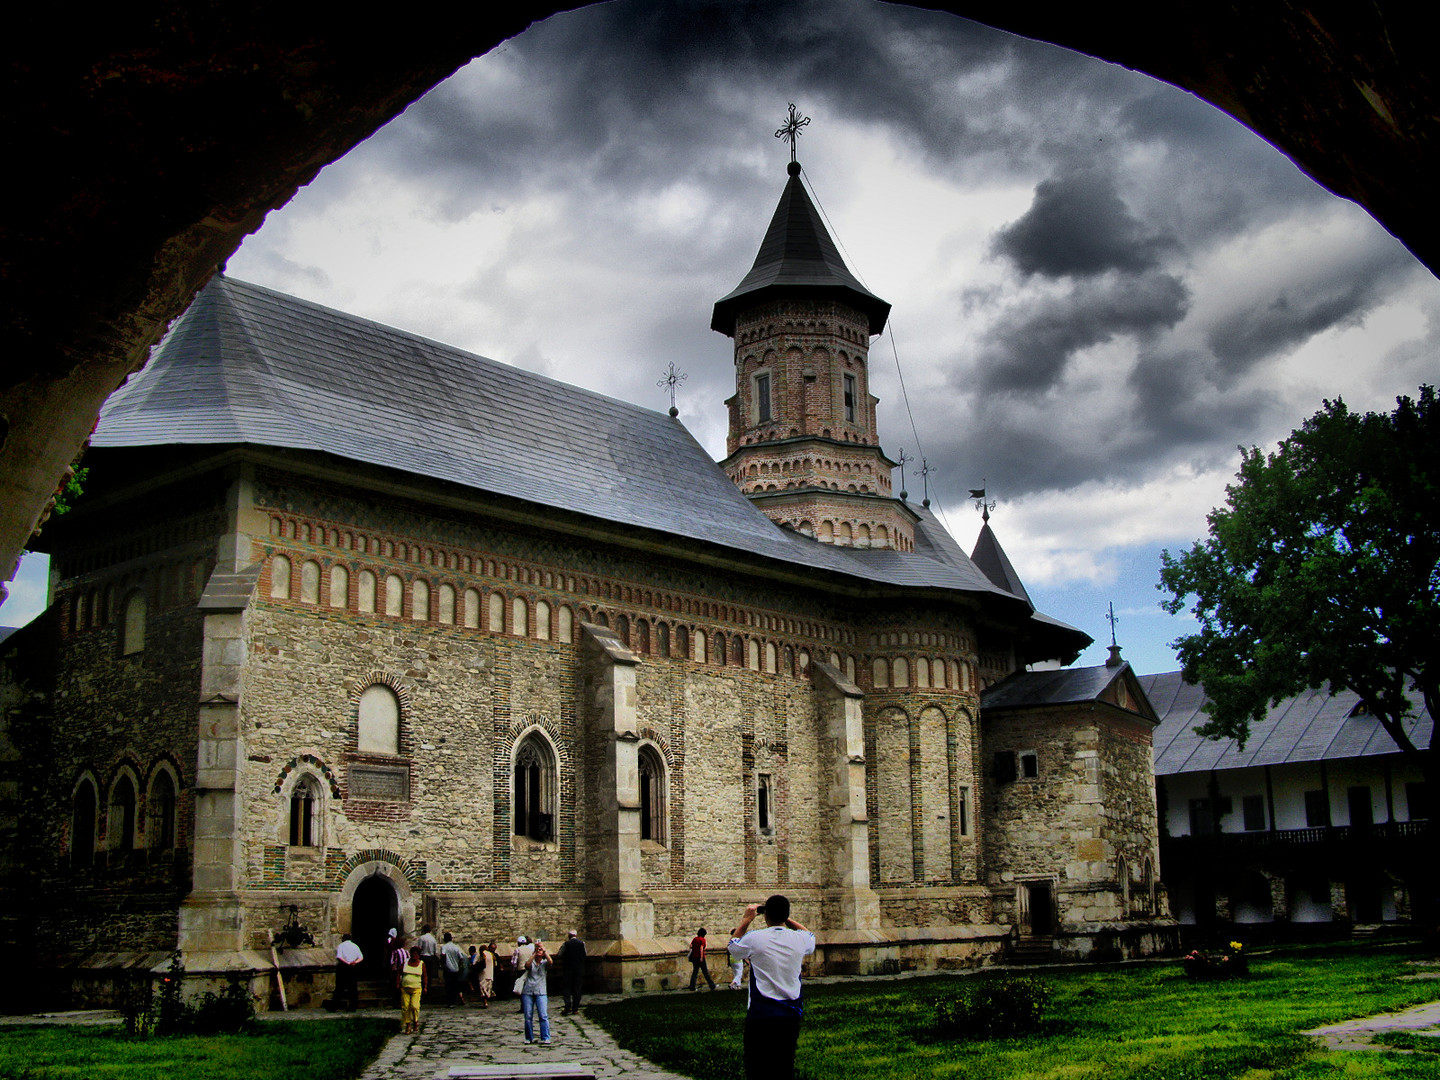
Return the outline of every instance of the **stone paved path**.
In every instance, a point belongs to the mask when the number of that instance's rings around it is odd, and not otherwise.
[[[421,1033],[417,1036],[397,1036],[391,1039],[375,1062],[361,1075],[360,1080],[427,1080],[446,1076],[452,1066],[575,1063],[588,1066],[598,1078],[634,1077],[638,1080],[688,1080],[618,1047],[610,1036],[583,1014],[562,1017],[555,1008],[551,1014],[552,1045],[524,1045],[523,1020],[517,1001],[493,1002],[490,1008],[425,1006],[421,1015]],[[593,995],[586,1002],[616,1000],[608,995]]]
[[[1381,1033],[1402,1031],[1430,1037],[1440,1037],[1440,1002],[1433,1002],[1396,1013],[1376,1015],[1318,1028],[1303,1033],[1322,1039],[1329,1048],[1339,1050],[1381,1050],[1394,1049],[1374,1042],[1374,1036]]]

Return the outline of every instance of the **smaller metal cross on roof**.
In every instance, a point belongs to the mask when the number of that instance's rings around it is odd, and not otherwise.
[[[811,122],[810,118],[800,116],[794,103],[790,103],[788,107],[788,116],[785,125],[775,131],[774,136],[779,139],[788,139],[791,147],[791,159],[792,163],[796,162],[796,145],[800,130]]]
[[[928,464],[928,460],[922,456],[922,467],[920,471],[923,487],[923,506],[928,508],[930,504],[930,500],[928,494],[928,476],[933,470]]]
[[[670,362],[664,376],[658,381],[656,385],[663,388],[668,388],[670,399],[669,416],[678,417],[678,409],[676,405],[676,395],[679,384],[688,379],[688,374],[677,369],[674,363]]]
[[[1117,643],[1115,629],[1119,620],[1114,611],[1113,602],[1109,602],[1108,609],[1105,619],[1111,625],[1112,647],[1116,647]]]
[[[905,475],[905,465],[914,461],[915,459],[907,454],[903,447],[901,447],[897,456],[897,462],[901,470],[901,488],[900,497],[902,501],[908,499],[908,491],[906,490]]]

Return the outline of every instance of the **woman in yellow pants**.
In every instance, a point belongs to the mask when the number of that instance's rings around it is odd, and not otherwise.
[[[417,945],[411,949],[408,959],[401,969],[400,980],[402,1015],[402,1034],[418,1033],[420,1004],[423,992],[427,989],[428,973]]]

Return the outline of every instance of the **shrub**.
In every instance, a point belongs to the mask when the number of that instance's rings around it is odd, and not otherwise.
[[[1044,981],[1031,977],[1007,977],[981,981],[955,995],[934,999],[936,1033],[943,1037],[1002,1038],[1034,1033],[1041,1029],[1051,996],[1051,988]]]
[[[240,1032],[250,1026],[255,1018],[255,1001],[243,976],[237,973],[228,977],[226,989],[219,993],[207,991],[192,1004],[185,1002],[183,995],[185,972],[182,955],[177,951],[172,954],[169,969],[158,979],[158,991],[147,971],[122,993],[120,1008],[127,1036],[142,1038],[152,1035],[211,1034]]]

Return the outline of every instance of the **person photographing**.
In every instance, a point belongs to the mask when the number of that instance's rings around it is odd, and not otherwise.
[[[815,935],[790,917],[790,900],[779,894],[769,897],[763,905],[749,904],[727,947],[732,958],[751,961],[751,977],[745,1026],[744,1057],[747,1080],[792,1080],[795,1053],[803,1007],[801,973],[804,958],[816,950]],[[750,932],[752,922],[762,914],[767,925]]]

